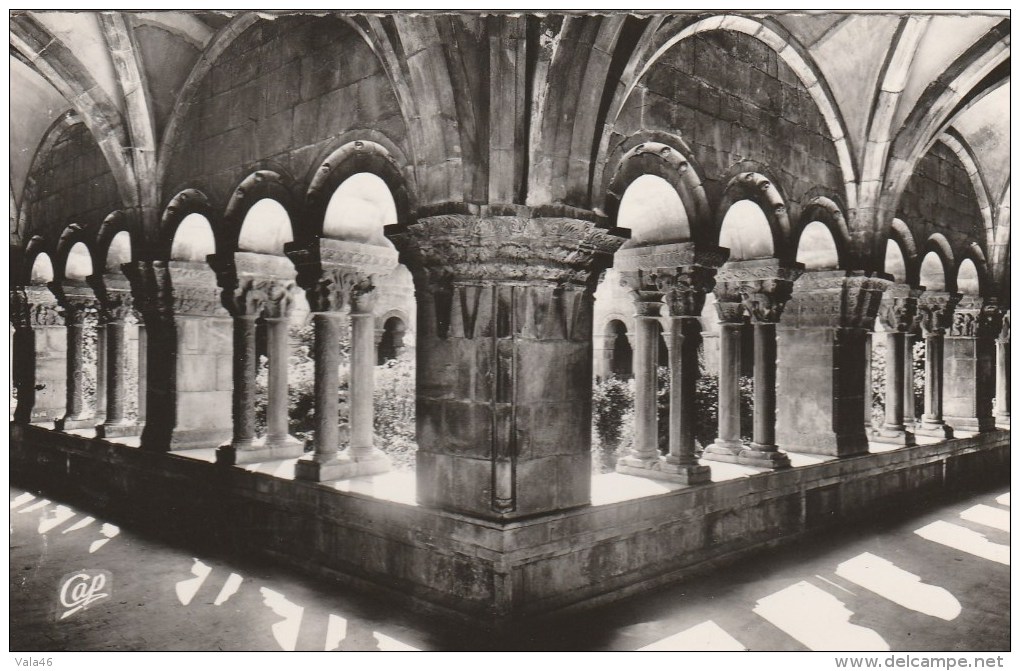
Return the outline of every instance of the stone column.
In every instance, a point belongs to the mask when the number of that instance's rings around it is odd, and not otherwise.
[[[92,417],[85,412],[84,382],[85,378],[84,363],[84,332],[88,315],[97,311],[94,299],[76,295],[65,295],[64,304],[64,311],[66,330],[66,411],[63,417],[55,422],[55,429],[62,431],[86,428],[91,428],[95,423]]]
[[[695,265],[658,272],[657,282],[664,291],[665,303],[669,311],[669,332],[667,336],[670,374],[669,452],[660,467],[669,478],[685,484],[696,484],[710,481],[710,466],[700,464],[696,453],[695,416],[696,385],[699,375],[698,351],[701,345],[701,326],[699,318],[704,306],[706,293],[714,287],[715,268]],[[722,263],[724,253],[720,250],[715,253],[715,263]]]
[[[906,397],[905,373],[911,360],[907,348],[908,333],[916,327],[917,302],[920,291],[903,284],[894,284],[888,287],[882,298],[878,316],[886,332],[886,350],[885,415],[883,424],[872,432],[870,439],[875,442],[908,445],[915,444],[914,433],[908,430],[904,422],[906,403],[913,404],[912,386],[909,401]]]
[[[729,298],[738,296],[753,325],[754,333],[754,394],[752,443],[738,453],[738,463],[764,468],[777,469],[790,467],[789,457],[777,448],[776,437],[777,324],[792,293],[794,281],[801,275],[803,268],[800,264],[781,263],[778,259],[760,259],[735,262],[727,265],[720,272],[718,293]]]
[[[902,375],[903,379],[903,419],[906,430],[912,432],[917,421],[915,403],[913,356],[915,337],[913,332],[906,332],[904,336],[904,354]],[[916,330],[916,311],[913,327]]]
[[[872,329],[884,289],[890,282],[859,271],[814,270],[804,272],[794,285],[792,298],[788,301],[778,328],[778,389],[777,440],[801,452],[843,457],[866,453],[868,448],[865,420],[865,354],[868,331]]]
[[[996,407],[995,414],[998,422],[1006,424],[1010,423],[1010,324],[1011,316],[1008,309],[1004,314],[1002,328],[996,341],[996,360],[997,364],[996,385]]]
[[[137,407],[136,420],[139,425],[144,424],[146,417],[147,385],[147,331],[143,321],[140,317],[137,319],[138,345],[138,360],[137,387],[136,391],[137,395]]]
[[[138,434],[138,427],[127,418],[126,407],[127,384],[126,375],[126,320],[132,309],[132,296],[127,290],[107,288],[101,298],[101,308],[100,317],[105,327],[107,348],[106,357],[106,414],[104,422],[96,426],[96,435],[100,438],[131,436]]]
[[[96,368],[95,409],[94,418],[96,423],[104,423],[106,416],[106,398],[107,352],[106,329],[105,325],[97,322],[96,329]],[[140,394],[144,390],[140,383],[139,388]]]
[[[944,345],[945,379],[943,390],[944,420],[956,430],[979,432],[994,430],[995,424],[992,406],[992,399],[995,389],[994,339],[1001,331],[1002,314],[995,300],[967,295],[962,297],[954,312],[952,323],[945,337]]]
[[[534,216],[522,206],[512,215],[435,215],[395,230],[391,236],[414,277],[418,301],[417,338],[417,490],[419,503],[482,518],[508,520],[590,504],[591,463],[592,297],[595,282],[621,240],[585,221]]]
[[[289,346],[286,319],[290,312],[291,296],[296,289],[294,281],[295,271],[287,257],[247,252],[237,252],[227,256],[214,255],[208,258],[222,291],[222,304],[234,318],[233,335],[234,360],[232,374],[233,440],[217,449],[217,464],[229,465],[297,458],[304,454],[304,444],[288,434],[289,391],[287,385],[287,374]],[[254,428],[254,403],[257,362],[255,351],[256,320],[263,318],[267,325],[269,366],[267,424],[267,436],[261,440],[256,439]],[[217,382],[215,386],[219,389],[224,386]],[[199,327],[192,322],[189,327]]]
[[[952,315],[956,304],[961,298],[960,294],[951,294],[946,292],[924,291],[918,302],[918,321],[925,340],[926,351],[925,358],[925,408],[920,424],[915,427],[915,434],[948,439],[953,437],[953,429],[943,421],[943,400],[944,334],[946,329],[952,321]]]
[[[697,319],[704,305],[706,292],[714,285],[715,268],[725,257],[723,251],[699,252],[692,243],[621,249],[616,255],[615,266],[630,289],[636,305],[634,363],[635,385],[635,437],[631,452],[617,462],[617,472],[693,484],[707,482],[711,476],[708,467],[699,465],[695,452],[693,421],[694,386],[697,379],[697,350],[700,343],[700,329]],[[671,381],[669,437],[669,455],[664,459],[660,456],[658,442],[657,391],[657,362],[659,315],[663,303],[668,306],[670,330],[666,336]]]
[[[372,301],[374,294],[373,277],[391,272],[397,262],[396,252],[389,248],[359,243],[322,239],[316,248],[289,250],[288,254],[298,269],[298,280],[306,291],[315,326],[315,399],[316,429],[313,454],[304,457],[296,463],[295,477],[306,480],[323,481],[381,474],[391,469],[391,461],[374,443],[374,409],[373,386],[376,361],[375,323]],[[340,312],[345,305],[350,305],[351,320],[350,411],[350,443],[348,449],[340,450],[341,439],[338,424],[338,372],[342,320]]]
[[[634,441],[628,454],[618,460],[617,471],[628,473],[635,469],[642,471],[658,470],[660,457],[658,445],[658,433],[656,393],[657,389],[657,360],[659,316],[661,305],[661,294],[656,291],[639,292],[635,290],[634,341],[633,369],[635,383],[634,406]]]
[[[718,434],[716,440],[704,450],[703,458],[711,460],[736,463],[743,448],[740,432],[740,414],[739,379],[741,371],[741,330],[747,319],[741,303],[726,301],[720,298],[715,302],[720,321],[719,342],[718,409]]]
[[[593,358],[596,378],[603,379],[607,379],[612,376],[614,347],[617,335],[593,335]]]

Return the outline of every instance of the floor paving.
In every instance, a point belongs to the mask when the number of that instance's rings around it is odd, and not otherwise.
[[[713,572],[585,612],[514,627],[511,634],[490,633],[415,612],[390,602],[250,557],[218,556],[164,543],[156,530],[127,529],[56,499],[12,486],[10,490],[10,643],[12,651],[185,650],[785,650],[1001,651],[1010,649],[1009,491],[1000,489],[915,508],[755,555]]]

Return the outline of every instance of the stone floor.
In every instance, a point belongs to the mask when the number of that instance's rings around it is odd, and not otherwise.
[[[905,511],[899,516],[817,537],[652,593],[501,636],[470,630],[259,561],[214,556],[164,545],[152,534],[124,530],[70,506],[11,487],[10,650],[454,650],[469,649],[598,650],[1009,650],[1009,492],[994,491],[938,505],[932,511]],[[106,571],[104,585],[93,582],[96,571]],[[90,593],[98,598],[75,611]],[[73,578],[84,569],[89,578]]]

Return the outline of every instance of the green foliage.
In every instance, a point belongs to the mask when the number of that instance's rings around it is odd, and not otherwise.
[[[408,359],[403,357],[387,361],[384,365],[375,367],[374,424],[377,445],[392,458],[394,470],[413,470],[415,465],[415,453],[417,449],[415,429],[415,363]]]
[[[633,382],[613,377],[597,380],[593,386],[593,433],[592,438],[593,460],[593,472],[604,473],[614,471],[618,457],[623,453],[633,440],[633,405],[634,391]]]

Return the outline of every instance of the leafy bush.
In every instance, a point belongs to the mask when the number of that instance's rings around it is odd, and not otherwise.
[[[417,449],[415,427],[415,363],[408,358],[400,357],[375,368],[374,425],[377,446],[392,458],[394,470],[413,470],[415,465],[415,454]]]
[[[622,380],[616,377],[609,377],[595,382],[593,386],[592,406],[593,422],[592,448],[593,452],[593,472],[602,473],[614,471],[617,459],[628,449],[633,440],[633,402],[634,392],[633,381]]]

